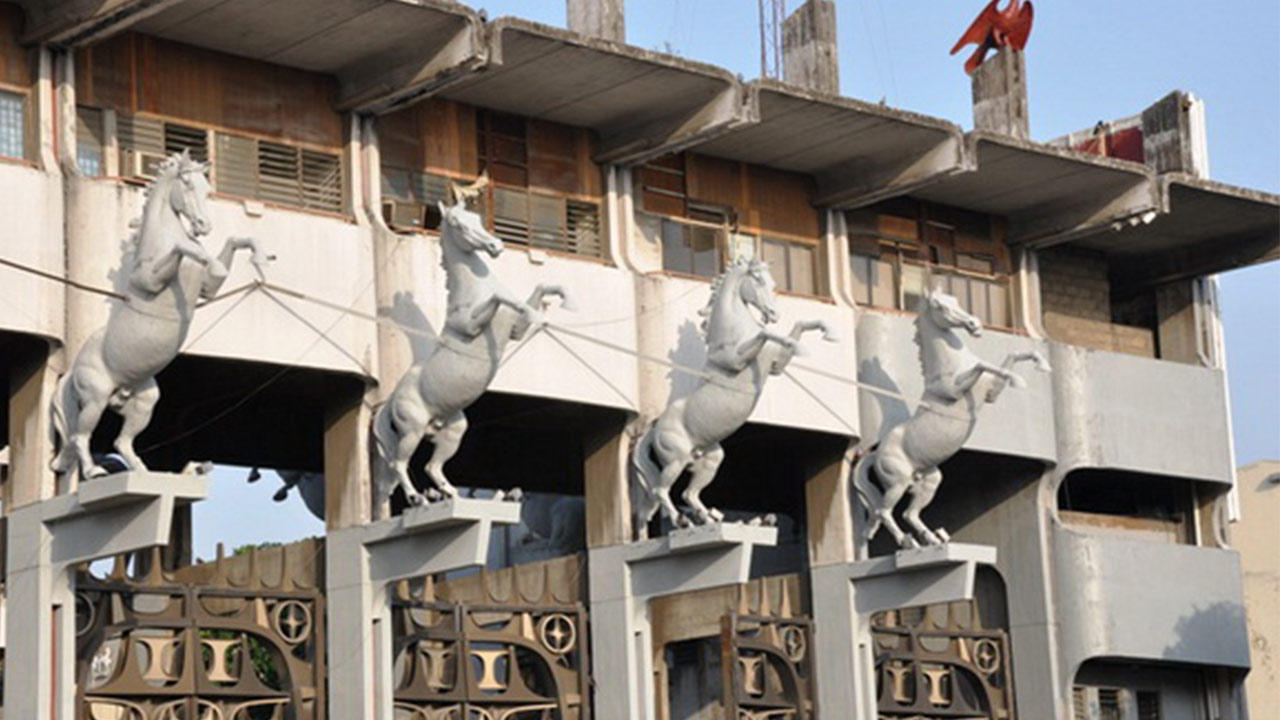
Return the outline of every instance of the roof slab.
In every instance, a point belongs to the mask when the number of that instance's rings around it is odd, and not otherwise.
[[[758,80],[748,85],[758,102],[758,122],[744,124],[697,146],[699,153],[813,175],[818,179],[819,205],[847,207],[870,203],[882,197],[903,193],[941,177],[964,169],[963,136],[960,128],[948,121],[847,98],[811,92],[773,80]]]
[[[589,38],[567,31],[514,18],[501,18],[489,24],[489,62],[483,70],[460,80],[440,92],[445,97],[491,109],[592,129],[600,133],[602,144],[599,161],[629,164],[688,147],[753,119],[751,98],[735,75],[724,69],[609,41]]]

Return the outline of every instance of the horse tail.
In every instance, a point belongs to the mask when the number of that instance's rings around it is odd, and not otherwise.
[[[50,407],[51,417],[50,439],[57,450],[49,465],[55,473],[67,472],[74,467],[75,461],[73,450],[69,437],[69,428],[78,413],[76,406],[77,400],[72,397],[73,390],[69,382],[73,373],[69,371],[58,380]]]
[[[374,457],[374,476],[375,486],[379,488],[380,495],[383,491],[389,492],[391,488],[382,486],[390,483],[391,449],[396,441],[395,431],[391,416],[390,401],[386,401],[377,408],[371,428],[372,442]]]
[[[884,501],[883,494],[870,479],[870,470],[877,452],[872,451],[865,454],[856,461],[852,473],[852,479],[860,504],[865,512],[865,521],[869,525],[864,537],[870,538],[878,531],[880,522],[878,512],[882,508]]]
[[[633,514],[637,524],[647,522],[658,505],[653,486],[655,479],[660,476],[661,470],[652,458],[652,452],[654,425],[651,424],[639,438],[633,450],[632,461],[636,483],[642,492],[632,494],[640,497],[633,497]],[[641,527],[635,527],[636,533],[641,532]]]

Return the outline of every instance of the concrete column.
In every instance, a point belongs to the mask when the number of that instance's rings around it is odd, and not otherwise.
[[[808,0],[784,21],[783,34],[783,54],[784,78],[787,83],[822,93],[834,95],[839,95],[839,71],[838,62],[836,13],[834,0]]]
[[[1143,151],[1145,162],[1159,173],[1180,172],[1204,179],[1209,178],[1209,161],[1206,135],[1204,102],[1189,93],[1175,91],[1146,109],[1141,113],[1141,123],[1143,135]]]
[[[625,42],[625,23],[624,0],[567,0],[568,27],[574,32],[591,37],[621,43]]]
[[[1028,102],[1024,53],[1007,48],[1003,48],[979,66],[972,76],[972,92],[975,129],[1025,140],[1030,140]]]
[[[6,516],[19,507],[53,497],[55,493],[55,477],[48,464],[53,456],[49,407],[55,391],[58,377],[54,362],[59,354],[51,349],[20,367],[14,368],[10,381],[8,411],[10,420],[9,437],[9,479],[4,488],[3,509]]]

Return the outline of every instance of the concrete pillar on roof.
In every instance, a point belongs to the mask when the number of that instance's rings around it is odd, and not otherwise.
[[[972,92],[975,129],[1025,140],[1030,140],[1027,88],[1024,53],[1008,48],[1003,48],[993,56],[978,67],[972,75]]]
[[[591,37],[620,43],[625,42],[624,0],[567,0],[568,25],[572,31]]]
[[[832,95],[839,95],[839,81],[836,26],[836,12],[833,0],[808,0],[785,20],[783,30],[783,52],[784,80],[789,84]]]

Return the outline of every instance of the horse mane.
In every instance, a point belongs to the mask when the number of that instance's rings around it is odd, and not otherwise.
[[[739,274],[748,270],[754,265],[763,269],[767,269],[767,264],[763,261],[753,259],[743,256],[739,256],[726,266],[725,270],[711,280],[710,287],[711,292],[707,304],[698,312],[701,319],[700,328],[704,336],[708,335],[710,321],[715,305],[728,277],[734,274]]]

